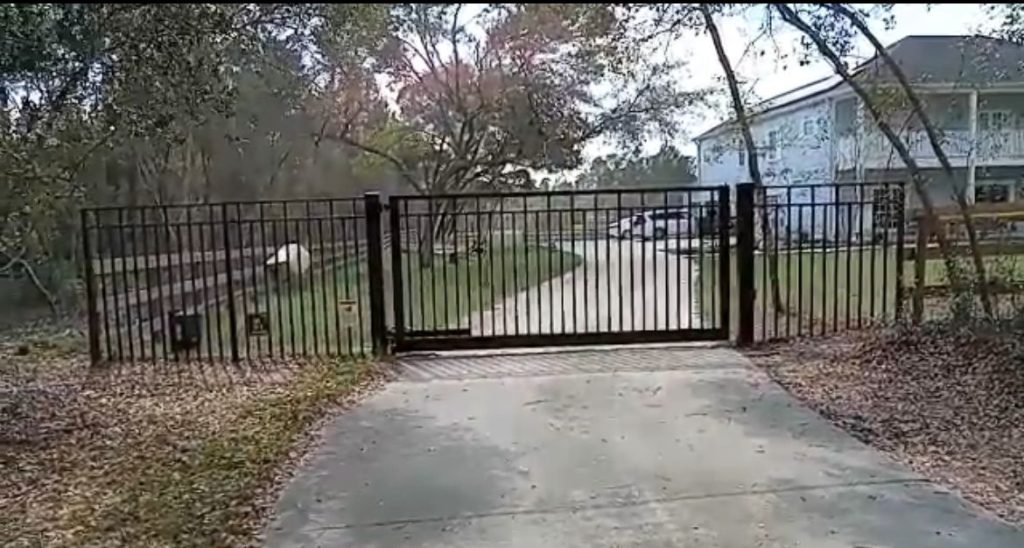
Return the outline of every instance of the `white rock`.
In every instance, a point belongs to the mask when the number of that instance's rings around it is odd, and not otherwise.
[[[307,271],[311,265],[311,256],[308,250],[300,244],[296,243],[289,243],[282,246],[271,256],[266,260],[265,265],[269,267],[273,267],[281,265],[287,265],[288,269],[294,274],[301,274]]]

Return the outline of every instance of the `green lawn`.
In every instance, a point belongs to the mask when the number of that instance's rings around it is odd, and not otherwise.
[[[414,330],[435,330],[453,327],[469,328],[469,312],[489,309],[495,301],[499,302],[519,292],[570,271],[580,264],[581,258],[572,253],[538,246],[517,246],[503,248],[497,253],[484,252],[479,255],[460,256],[457,265],[438,257],[431,268],[420,268],[416,255],[408,253],[403,276],[408,280],[404,296],[406,314],[405,325]]]
[[[356,264],[341,265],[290,278],[282,276],[277,290],[261,292],[236,301],[239,346],[242,356],[321,353],[357,355],[369,350],[370,338],[368,279],[364,260]],[[438,254],[431,267],[421,268],[417,253],[406,253],[403,258],[405,327],[417,330],[433,330],[460,324],[468,328],[468,313],[491,307],[492,299],[500,301],[503,293],[510,297],[518,292],[575,268],[582,261],[576,255],[543,247],[517,245],[479,254],[461,254],[455,264]],[[229,332],[228,313],[222,308],[221,314],[210,317],[212,355],[228,354]],[[270,325],[267,335],[246,337],[245,313],[267,312]],[[390,324],[392,319],[390,254],[385,257],[386,311]],[[202,352],[208,354],[207,335],[204,330]],[[345,303],[354,303],[349,313],[335,311],[345,309]]]
[[[815,250],[805,249],[799,252],[781,252],[778,259],[781,299],[785,313],[777,313],[772,305],[767,265],[763,255],[755,254],[755,335],[757,339],[768,338],[778,335],[808,333],[813,323],[815,330],[861,326],[873,319],[893,319],[895,311],[896,250],[867,249]],[[1024,256],[987,257],[988,275],[1024,279]],[[940,259],[931,259],[926,264],[926,284],[930,286],[947,284],[945,263]],[[736,260],[732,254],[731,317],[734,334],[738,323],[738,290],[735,272]],[[703,312],[706,316],[716,314],[711,299],[718,286],[705,280]],[[908,260],[904,264],[905,287],[911,288],[914,282],[914,263]],[[703,257],[701,272],[711,272],[712,261],[717,261],[717,255]],[[962,262],[965,272],[971,272],[970,264]],[[908,300],[904,308],[909,315],[910,305]]]

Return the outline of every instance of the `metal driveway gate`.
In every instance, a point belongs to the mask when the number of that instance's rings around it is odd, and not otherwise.
[[[724,186],[610,190],[464,194],[432,196],[395,196],[390,199],[392,344],[397,351],[516,346],[533,346],[727,339],[730,307],[729,190]]]

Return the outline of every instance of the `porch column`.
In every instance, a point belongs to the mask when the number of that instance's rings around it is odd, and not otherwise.
[[[866,141],[868,134],[865,128],[865,111],[863,102],[858,98],[856,105],[857,106],[855,124],[855,128],[856,136],[855,140],[856,148],[856,155],[855,178],[857,182],[861,183],[865,182],[865,165],[866,157],[869,153],[868,143]]]
[[[969,92],[968,105],[969,139],[970,146],[967,159],[967,176],[966,191],[968,203],[973,203],[975,194],[976,168],[977,153],[979,145],[978,140],[977,122],[978,116],[978,90],[972,90]]]

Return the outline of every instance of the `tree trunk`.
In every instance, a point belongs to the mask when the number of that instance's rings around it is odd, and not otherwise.
[[[700,9],[704,19],[705,26],[713,41],[718,60],[725,74],[730,92],[733,108],[743,137],[747,158],[748,173],[757,191],[754,195],[759,198],[762,213],[760,219],[765,258],[769,272],[771,296],[774,308],[778,313],[786,313],[782,304],[777,255],[775,248],[770,225],[766,195],[760,171],[756,145],[754,141],[739,88],[738,82],[729,59],[724,49],[718,29],[708,5],[701,4]]]
[[[976,283],[984,312],[991,318],[993,314],[991,296],[987,285],[983,257],[979,247],[976,228],[970,213],[965,189],[956,183],[952,167],[941,145],[939,137],[933,125],[927,115],[919,97],[910,84],[905,74],[860,16],[842,4],[827,4],[828,9],[846,18],[869,40],[876,52],[896,78],[902,90],[906,95],[915,113],[923,125],[931,147],[947,176],[949,182],[954,190],[954,194],[968,237],[969,245],[976,276]],[[959,281],[952,278],[955,273],[951,272],[950,279],[955,287]]]
[[[883,114],[860,83],[853,79],[843,62],[835,52],[825,41],[821,35],[807,24],[801,17],[785,4],[773,4],[774,8],[779,12],[784,21],[798,29],[813,42],[818,50],[844,82],[849,85],[864,105],[879,129],[885,136],[910,171],[913,187],[920,200],[929,224],[934,224],[936,220],[933,203],[926,188],[927,181],[906,146],[885,119]],[[937,231],[936,236],[949,273],[956,272],[956,264],[944,231]],[[897,245],[903,245],[902,241]]]

